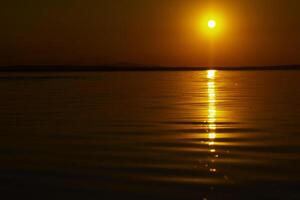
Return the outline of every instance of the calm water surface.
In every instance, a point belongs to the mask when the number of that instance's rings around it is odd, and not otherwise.
[[[0,131],[0,179],[1,193],[11,195],[10,200],[21,196],[35,199],[201,199],[300,199],[299,183],[300,177],[300,71],[231,71],[201,71],[197,72],[129,72],[107,73],[64,73],[0,74],[0,118],[1,122]]]

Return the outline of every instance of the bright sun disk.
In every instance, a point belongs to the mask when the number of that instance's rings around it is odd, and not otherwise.
[[[212,29],[214,29],[216,26],[216,21],[214,20],[209,20],[208,23],[208,27]]]

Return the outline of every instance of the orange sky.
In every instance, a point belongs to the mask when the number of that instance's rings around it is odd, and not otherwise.
[[[20,2],[13,0],[5,3],[0,9],[0,23],[2,27],[0,34],[0,65],[92,65],[118,63],[134,63],[144,65],[188,66],[220,65],[225,66],[300,64],[300,16],[299,12],[300,0],[232,0],[212,1],[190,0],[88,0],[50,0],[41,1],[29,0]],[[202,20],[206,17],[208,12],[216,16],[220,30],[212,36],[203,30]]]

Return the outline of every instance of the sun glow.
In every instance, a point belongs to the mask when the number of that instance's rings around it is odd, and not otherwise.
[[[208,23],[208,27],[211,29],[217,28],[216,27],[217,24],[215,20],[209,20]]]
[[[226,17],[221,9],[208,9],[203,11],[196,17],[195,17],[198,31],[205,37],[212,38],[214,39],[214,41],[219,38],[224,38],[224,35],[228,33],[228,29],[224,27],[228,27],[228,18],[227,14]]]

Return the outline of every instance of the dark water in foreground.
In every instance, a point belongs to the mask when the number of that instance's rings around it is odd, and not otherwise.
[[[197,72],[129,72],[107,73],[78,73],[0,74],[0,123],[0,191],[2,195],[10,195],[10,199],[29,197],[35,199],[201,199],[300,199],[300,128],[300,71],[255,71],[251,72],[227,71],[201,71]]]

